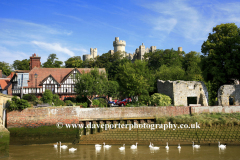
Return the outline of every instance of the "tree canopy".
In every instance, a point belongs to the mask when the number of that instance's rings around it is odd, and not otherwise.
[[[74,67],[78,68],[81,68],[83,63],[82,59],[81,61],[81,56],[75,56],[70,58],[66,61],[65,62],[65,67],[68,68],[76,68]]]
[[[11,71],[12,71],[11,66],[7,63],[3,61],[1,62],[0,63],[0,70],[2,70],[2,73],[7,76],[10,75]]]
[[[61,61],[56,60],[58,59],[56,55],[57,54],[52,53],[54,54],[50,54],[48,57],[46,62],[44,64],[43,62],[43,66],[42,64],[43,68],[61,68],[61,65],[64,63]]]
[[[213,33],[209,33],[208,39],[202,44],[202,48],[201,49],[202,53],[204,53],[204,57],[202,59],[202,65],[203,75],[206,81],[212,81],[218,84],[218,86],[219,86],[226,83],[229,79],[234,78],[239,78],[240,74],[240,51],[240,29],[233,23],[228,23],[224,24],[220,24],[213,28]]]
[[[29,67],[30,59],[25,59],[21,61],[19,60],[15,60],[13,64],[13,68],[16,70],[29,70]]]
[[[88,98],[91,103],[93,101],[91,100],[94,96],[95,95],[107,95],[108,89],[108,83],[106,74],[101,72],[100,74],[99,71],[97,68],[95,68],[88,73],[77,74],[76,79],[76,88],[75,86],[76,92],[77,94],[82,95]]]

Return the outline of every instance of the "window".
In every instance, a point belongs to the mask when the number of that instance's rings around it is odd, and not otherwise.
[[[55,91],[55,85],[45,85],[45,89],[51,90],[54,94]]]

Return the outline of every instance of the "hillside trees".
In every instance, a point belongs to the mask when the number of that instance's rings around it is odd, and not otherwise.
[[[68,68],[76,68],[74,67],[78,68],[82,68],[83,61],[81,60],[81,56],[72,56],[74,57],[70,57],[66,62],[65,60],[65,67]]]

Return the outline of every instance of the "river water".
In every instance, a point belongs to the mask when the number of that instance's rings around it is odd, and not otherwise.
[[[157,159],[166,160],[209,160],[207,159],[213,160],[217,159],[224,160],[240,160],[240,146],[227,146],[227,148],[223,150],[218,148],[218,146],[201,146],[200,149],[195,149],[191,146],[181,146],[181,150],[177,149],[177,146],[169,146],[169,150],[165,150],[165,146],[160,146],[160,150],[154,150],[150,149],[147,145],[138,145],[136,149],[130,149],[130,145],[125,145],[125,151],[120,151],[119,148],[122,145],[112,145],[109,149],[105,149],[103,146],[100,150],[96,150],[94,145],[77,145],[67,144],[69,149],[60,149],[59,145],[58,148],[54,148],[52,144],[42,144],[38,145],[9,145],[9,157],[1,158],[4,160],[18,160],[32,159],[30,160],[39,159],[45,160],[64,159],[69,159],[92,160],[121,160],[125,159],[132,160],[153,160]],[[70,147],[78,148],[75,152],[69,152]]]

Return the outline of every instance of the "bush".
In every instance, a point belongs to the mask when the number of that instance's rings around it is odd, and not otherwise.
[[[53,96],[52,91],[48,90],[44,90],[46,91],[44,92],[42,97],[41,100],[45,103],[47,103],[52,104],[53,98]],[[55,94],[54,96],[56,96]],[[58,98],[59,100],[59,97]]]
[[[149,104],[150,97],[147,93],[147,95],[142,95],[138,96],[139,103],[140,101],[142,105],[146,105]]]
[[[27,100],[22,99],[18,99],[15,95],[12,99],[12,101],[7,100],[9,101],[7,101],[8,107],[8,108],[10,111],[15,110],[22,109],[20,110],[30,107],[30,105]]]
[[[86,102],[82,103],[78,103],[75,105],[80,106],[86,108],[88,107],[88,103]]]
[[[158,93],[153,93],[155,94],[151,95],[150,100],[150,105],[154,105],[156,104],[158,106],[166,106],[170,105],[172,101],[170,97],[166,95]]]
[[[107,101],[105,99],[101,98],[97,100],[99,101],[99,107],[107,107]]]
[[[65,103],[66,103],[67,100],[69,100],[74,103],[78,102],[76,100],[76,98],[72,97],[68,97],[64,99]]]
[[[65,106],[65,105],[64,101],[63,101],[59,99],[55,101],[54,106]]]
[[[66,107],[67,106],[73,106],[73,102],[70,100],[65,100]]]
[[[92,101],[92,105],[95,107],[99,106],[100,103],[98,99],[96,99]]]
[[[90,103],[87,101],[90,101],[86,98],[88,97],[78,95],[76,98],[76,102],[79,103],[83,103],[85,102]]]
[[[33,102],[37,100],[37,97],[33,94],[25,94],[24,96],[23,94],[23,99],[28,101]]]

